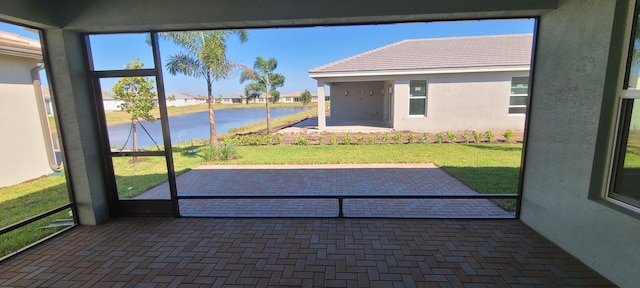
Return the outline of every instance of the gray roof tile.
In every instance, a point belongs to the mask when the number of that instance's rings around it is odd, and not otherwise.
[[[532,42],[532,34],[520,34],[518,35],[507,35],[464,37],[405,40],[362,53],[354,56],[311,69],[309,73],[340,72],[360,72],[379,71],[418,70],[457,68],[494,67],[530,65]]]

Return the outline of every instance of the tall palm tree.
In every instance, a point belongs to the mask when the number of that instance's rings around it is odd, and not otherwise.
[[[179,73],[196,78],[204,78],[207,85],[207,99],[209,111],[210,134],[209,143],[212,144],[217,142],[216,129],[215,130],[214,100],[212,90],[213,82],[227,78],[234,69],[242,67],[240,64],[226,58],[226,42],[230,36],[236,35],[239,39],[241,43],[245,43],[248,38],[246,30],[219,30],[217,31],[207,31],[173,32],[161,33],[160,36],[173,42],[184,49],[184,51],[170,56],[166,64],[168,70],[173,76]]]
[[[250,95],[251,91],[260,92],[264,92],[265,94],[266,111],[267,129],[267,133],[271,133],[269,102],[270,94],[280,93],[276,89],[284,85],[285,78],[283,75],[273,72],[277,67],[277,61],[274,57],[267,60],[258,55],[254,63],[254,69],[245,69],[241,75],[240,82],[242,83],[248,80],[252,81],[245,86],[245,90],[245,94]]]

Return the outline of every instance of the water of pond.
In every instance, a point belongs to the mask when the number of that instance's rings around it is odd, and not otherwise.
[[[193,139],[208,139],[209,135],[209,119],[208,111],[180,115],[169,118],[170,131],[172,144],[183,143],[188,143]],[[266,120],[266,113],[264,108],[246,108],[244,109],[227,109],[215,111],[216,133],[221,134],[226,133],[231,129],[257,122]],[[139,147],[155,146],[154,141],[162,147],[163,142],[160,121],[149,122],[147,121],[141,121],[142,125],[149,133],[151,137],[138,125],[137,131]],[[113,149],[132,148],[132,139],[128,139],[130,132],[130,124],[122,124],[108,127],[110,144]],[[297,113],[303,110],[303,108],[271,108],[271,119]]]

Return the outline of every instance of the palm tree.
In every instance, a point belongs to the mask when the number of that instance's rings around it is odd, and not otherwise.
[[[242,83],[248,80],[252,81],[245,86],[245,94],[249,95],[255,92],[264,92],[265,94],[266,111],[267,129],[267,133],[271,133],[269,102],[270,94],[280,93],[275,89],[284,85],[285,78],[283,75],[273,72],[277,67],[277,60],[273,58],[266,60],[260,56],[258,56],[255,61],[253,70],[245,69],[241,75],[240,82]]]
[[[245,30],[219,30],[217,31],[207,31],[173,32],[161,33],[160,36],[173,42],[184,49],[184,51],[170,56],[166,66],[169,72],[173,75],[180,73],[189,76],[197,78],[204,78],[207,85],[207,99],[209,111],[210,133],[209,144],[217,143],[216,129],[215,131],[214,100],[212,90],[212,85],[214,81],[226,79],[233,70],[243,66],[226,58],[226,42],[232,35],[237,35],[241,43],[245,43],[249,39]]]

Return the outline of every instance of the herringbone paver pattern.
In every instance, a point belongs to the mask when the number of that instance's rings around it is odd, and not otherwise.
[[[103,225],[78,227],[33,249],[0,263],[0,287],[559,287],[614,286],[610,282],[517,220],[455,220],[298,218],[227,219],[221,218],[196,219],[192,218],[120,218]]]
[[[177,186],[179,195],[376,195],[456,195],[476,194],[478,193],[431,163],[419,163],[411,164],[401,163],[399,164],[351,164],[329,165],[246,165],[202,166],[177,177]],[[349,199],[344,201],[344,214],[348,217],[386,217],[427,218],[431,217],[446,218],[514,218],[512,214],[498,207],[490,201],[485,199],[462,200],[426,199]],[[338,201],[331,199],[245,199],[241,200],[180,200],[181,213],[185,216],[260,217],[335,217],[338,213]],[[140,199],[169,199],[168,184],[162,184],[136,197]]]

